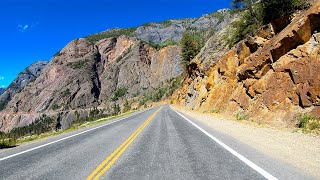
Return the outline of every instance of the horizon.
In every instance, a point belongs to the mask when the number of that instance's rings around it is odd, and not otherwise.
[[[0,87],[8,87],[18,74],[31,64],[40,60],[50,61],[54,54],[60,50],[72,40],[115,28],[124,28],[137,27],[150,22],[161,22],[166,20],[170,20],[188,18],[197,18],[205,14],[208,14],[221,9],[230,8],[231,0],[225,0],[218,2],[210,0],[201,0],[196,2],[193,0],[182,1],[182,0],[172,2],[168,0],[163,0],[151,3],[146,1],[132,2],[127,0],[119,2],[115,2],[107,0],[102,2],[94,0],[87,4],[84,0],[77,1],[73,0],[66,2],[59,0],[49,0],[45,2],[38,2],[31,0],[7,0],[2,3],[3,10],[0,13],[3,17],[9,17],[0,21],[4,26],[1,38],[3,41],[0,50],[0,57],[2,66],[0,68]],[[156,16],[151,15],[156,13]]]

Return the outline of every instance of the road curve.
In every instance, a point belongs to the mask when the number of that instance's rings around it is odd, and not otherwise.
[[[255,165],[263,171],[258,170],[237,156],[225,147],[215,141],[207,134],[200,130],[168,106],[163,106],[154,108],[101,125],[54,137],[33,143],[10,149],[0,151],[0,179],[68,179],[162,179],[272,179],[276,179],[265,168]],[[254,162],[249,161],[250,157],[244,157],[255,166]],[[268,176],[260,172],[266,172]]]

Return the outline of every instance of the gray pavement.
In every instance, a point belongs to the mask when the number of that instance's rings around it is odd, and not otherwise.
[[[101,178],[102,179],[265,179],[261,174],[252,168],[211,139],[205,134],[188,122],[175,112],[168,106],[162,106],[162,108],[149,124],[145,127],[137,137]],[[105,123],[102,127],[92,127],[61,135],[14,148],[5,150],[0,150],[0,179],[68,179],[86,179],[103,160],[107,157],[115,150],[153,114],[161,107],[156,107],[137,114],[115,120],[110,125],[110,122]],[[234,139],[226,138],[225,141],[230,141],[232,146],[237,148],[239,146],[240,151],[250,151],[255,152],[249,147],[240,145],[234,146],[237,142]],[[267,162],[274,161],[263,155],[259,155],[259,159],[256,154],[253,154],[254,160],[258,159],[260,167],[264,166],[263,159]],[[281,176],[281,167],[271,169],[273,173]],[[2,158],[22,152],[36,147],[36,149],[5,159]],[[285,168],[285,173],[290,173],[291,168]],[[53,143],[40,148],[38,147],[51,142]],[[282,167],[283,164],[274,163]],[[250,158],[247,152],[245,157]],[[230,142],[223,142],[227,144]]]

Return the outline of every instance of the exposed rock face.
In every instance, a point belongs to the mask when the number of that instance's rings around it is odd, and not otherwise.
[[[121,101],[125,98],[133,97],[134,94],[143,94],[158,88],[163,81],[176,77],[182,73],[182,68],[180,64],[180,48],[176,46],[169,46],[158,51],[140,41],[135,38],[121,36],[118,38],[112,38],[104,39],[94,44],[89,43],[86,39],[78,39],[71,42],[56,55],[45,68],[38,78],[27,86],[19,93],[18,93],[8,102],[7,107],[0,115],[1,122],[0,127],[3,130],[8,130],[14,127],[24,125],[31,122],[40,115],[44,113],[49,114],[53,114],[57,112],[63,112],[63,113],[78,109],[88,109],[97,106],[109,107],[114,103],[112,99],[116,90],[123,88],[128,88],[128,93],[117,101]],[[66,113],[63,117],[66,122],[69,114]],[[62,123],[67,125],[71,121]]]
[[[196,30],[204,30],[211,29],[211,31],[216,32],[221,31],[233,18],[233,16],[228,9],[223,9],[213,13],[201,16],[200,18],[189,18],[177,20],[170,20],[158,23],[149,23],[141,26],[137,28],[134,32],[134,36],[137,38],[147,42],[158,43],[163,42],[167,40],[173,40],[177,42],[181,40],[183,33],[189,30],[195,29]]]
[[[309,10],[295,17],[289,25],[276,35],[270,32],[259,33],[260,37],[243,41],[226,53],[207,70],[203,70],[201,62],[196,60],[190,73],[189,71],[190,78],[186,79],[185,85],[177,96],[179,102],[189,108],[207,110],[218,109],[222,112],[230,114],[243,113],[248,115],[258,122],[263,121],[276,125],[285,126],[295,124],[293,117],[296,113],[303,112],[310,112],[317,116],[320,116],[320,106],[319,102],[320,92],[320,78],[319,74],[320,66],[319,62],[320,54],[320,46],[319,42],[320,38],[320,25],[320,3],[317,3]]]
[[[22,71],[3,93],[0,93],[0,104],[4,105],[3,106],[7,104],[7,102],[11,100],[11,99],[15,94],[19,92],[26,86],[31,82],[35,80],[41,73],[43,69],[48,63],[48,61],[37,61]]]
[[[5,92],[6,88],[0,88],[0,95],[1,95]]]

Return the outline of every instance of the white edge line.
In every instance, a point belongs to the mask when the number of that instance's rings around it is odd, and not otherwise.
[[[208,136],[217,143],[228,151],[246,164],[253,169],[259,173],[266,178],[272,180],[277,180],[277,178],[273,176],[260,167],[249,160],[231,148],[215,137],[213,136],[209,133],[200,127],[184,116],[174,109],[170,107],[170,108],[186,120],[201,131]]]
[[[0,159],[0,162],[5,160],[19,155],[24,154],[28,152],[33,151],[37,149],[39,149],[43,147],[50,146],[48,145],[54,144],[58,142],[66,140],[79,135],[84,134],[91,131],[104,127],[117,122],[127,119],[131,117],[142,113],[152,108],[149,108],[142,111],[138,112],[126,117],[124,117],[118,120],[110,122],[106,124],[102,125],[96,127],[79,133],[63,138],[55,141],[44,144],[40,146],[35,147],[21,152],[10,155],[6,157]]]

